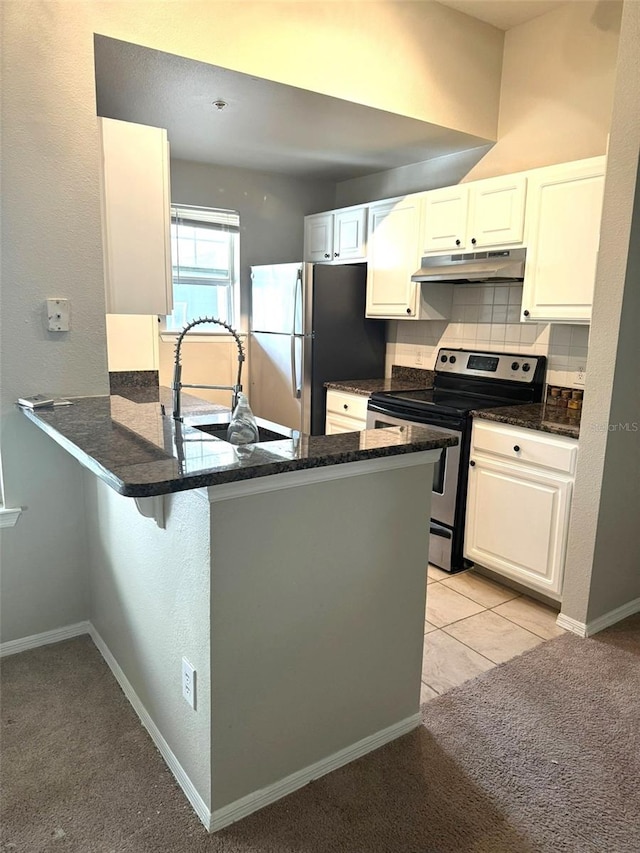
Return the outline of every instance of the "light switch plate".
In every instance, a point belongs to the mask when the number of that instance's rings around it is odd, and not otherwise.
[[[66,332],[70,330],[70,304],[68,299],[64,298],[49,298],[47,302],[48,330],[54,332]]]

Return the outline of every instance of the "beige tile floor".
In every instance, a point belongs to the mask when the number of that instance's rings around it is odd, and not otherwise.
[[[557,613],[552,608],[482,576],[472,570],[452,576],[433,566],[429,566],[427,574],[427,598],[423,660],[421,701],[424,702],[540,644],[565,632],[555,624]]]

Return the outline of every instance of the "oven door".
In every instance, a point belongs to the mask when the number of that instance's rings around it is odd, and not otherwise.
[[[455,436],[458,440],[458,444],[452,447],[442,448],[438,462],[434,466],[431,511],[431,519],[451,528],[454,524],[462,437],[462,430],[437,424],[431,424],[423,420],[419,422],[378,411],[369,410],[367,414],[367,429],[381,429],[389,427],[419,425],[439,433]]]

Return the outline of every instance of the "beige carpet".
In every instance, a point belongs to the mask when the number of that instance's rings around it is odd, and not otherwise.
[[[2,665],[2,853],[202,853],[309,853],[314,850],[347,853],[591,853],[638,853],[640,849],[640,615],[586,641],[569,635],[549,642],[424,705],[424,727],[210,837],[201,826],[90,640],[85,637],[6,658]]]

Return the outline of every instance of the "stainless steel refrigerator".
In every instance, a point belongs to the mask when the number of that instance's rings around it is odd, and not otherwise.
[[[326,396],[325,381],[380,378],[384,376],[385,344],[385,321],[365,319],[366,283],[366,264],[338,265],[290,263],[274,265],[252,266],[251,273],[250,405],[256,415],[315,436],[325,432]]]

